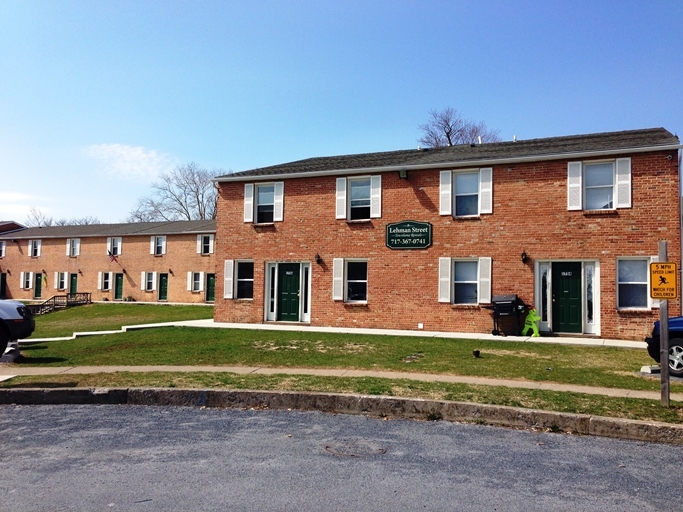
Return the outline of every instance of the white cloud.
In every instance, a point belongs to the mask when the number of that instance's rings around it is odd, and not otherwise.
[[[84,154],[101,161],[103,170],[107,175],[141,183],[147,183],[153,181],[162,173],[171,171],[177,164],[176,160],[171,156],[141,147],[130,146],[121,144],[101,144],[89,146],[83,150]]]
[[[27,215],[31,206],[36,204],[40,199],[35,196],[28,195],[24,193],[9,191],[2,191],[0,194],[0,220],[6,221],[11,220],[19,222],[23,222]]]
[[[31,196],[24,193],[9,191],[0,191],[0,202],[5,203],[21,203],[26,202],[31,200],[35,200],[35,196]]]

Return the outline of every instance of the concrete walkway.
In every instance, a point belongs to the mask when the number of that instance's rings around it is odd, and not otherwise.
[[[313,332],[382,335],[417,337],[428,337],[450,339],[466,339],[544,343],[591,346],[602,346],[646,349],[646,342],[638,341],[607,339],[586,336],[582,337],[550,336],[533,337],[529,336],[497,336],[487,333],[471,333],[410,330],[323,327],[297,323],[270,323],[258,324],[236,323],[224,323],[216,322],[212,319],[194,320],[123,326],[120,330],[76,332],[71,336],[56,338],[31,338],[19,341],[20,345],[73,339],[79,337],[96,335],[121,333],[133,330],[173,326],[179,326],[205,328],[219,328],[257,330],[269,330],[299,332]]]
[[[39,375],[58,375],[127,372],[225,372],[239,374],[272,375],[277,374],[346,377],[368,377],[394,379],[404,379],[427,382],[459,383],[473,385],[499,386],[513,388],[546,390],[608,396],[659,400],[661,396],[659,391],[644,391],[518,380],[511,380],[451,375],[404,372],[334,369],[286,368],[269,368],[234,366],[153,366],[39,367],[28,367],[0,365],[0,381],[16,376]],[[19,341],[20,345],[73,339],[77,337],[117,333],[156,327],[175,326],[263,330],[298,331],[359,334],[469,339],[539,343],[547,343],[644,349],[647,345],[643,342],[582,337],[544,337],[510,336],[504,337],[478,333],[449,333],[417,330],[412,331],[381,329],[351,329],[309,326],[300,324],[246,324],[218,323],[209,319],[125,326],[121,330],[109,331],[79,332],[70,337],[58,338],[33,338]],[[683,393],[671,393],[671,400],[683,402]]]

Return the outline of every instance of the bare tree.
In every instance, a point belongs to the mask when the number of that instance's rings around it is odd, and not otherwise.
[[[140,222],[214,219],[216,215],[217,199],[217,191],[212,181],[213,176],[223,172],[219,171],[210,172],[202,168],[197,164],[192,162],[183,166],[179,166],[171,172],[160,175],[160,181],[152,184],[153,192],[151,196],[140,198],[134,210],[130,212],[127,222]]]
[[[89,216],[78,218],[74,218],[67,221],[64,225],[90,225],[101,224],[100,220],[97,217]],[[65,219],[61,219],[55,224],[60,225],[58,222],[63,222]]]
[[[27,215],[26,225],[29,227],[45,227],[52,226],[54,222],[53,218],[46,215],[46,213],[34,206],[31,206]]]
[[[54,219],[41,210],[34,206],[31,206],[27,215],[26,225],[29,227],[42,227],[57,226],[80,225],[100,224],[100,220],[94,216],[89,216],[67,220],[66,218]]]
[[[430,111],[430,119],[428,123],[420,124],[419,128],[423,131],[423,136],[418,140],[421,145],[428,147],[442,147],[460,144],[470,144],[479,142],[479,136],[482,142],[500,142],[499,131],[488,129],[484,122],[476,122],[465,119],[453,108],[449,107],[439,111],[435,110]]]

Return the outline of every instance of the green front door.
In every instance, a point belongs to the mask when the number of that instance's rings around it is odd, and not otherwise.
[[[70,276],[69,293],[74,294],[76,294],[78,286],[77,287],[78,278],[78,274],[72,273]]]
[[[164,273],[159,275],[158,298],[159,301],[166,301],[168,297],[167,298],[168,290],[168,274]]]
[[[34,298],[41,298],[42,296],[42,273],[36,273],[35,275],[34,292]]]
[[[554,332],[577,333],[583,333],[582,312],[582,290],[581,263],[554,263],[552,265],[552,327]]]
[[[299,321],[300,271],[300,263],[288,263],[286,264],[279,264],[278,269],[278,316],[277,320],[284,321]]]
[[[123,296],[123,274],[118,272],[115,276],[115,286],[114,299],[117,300],[122,300]]]
[[[215,274],[207,274],[206,291],[206,296],[205,298],[206,302],[214,302],[215,296]]]

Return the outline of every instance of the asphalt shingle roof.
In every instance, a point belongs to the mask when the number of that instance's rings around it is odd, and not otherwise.
[[[14,221],[0,221],[0,233],[4,233],[18,230],[23,229],[26,227]]]
[[[76,238],[109,236],[162,235],[216,233],[216,220],[197,220],[195,221],[178,221],[108,224],[98,224],[63,226],[35,227],[0,235],[0,240],[19,239]]]
[[[217,177],[217,181],[254,177],[358,169],[404,166],[408,167],[472,162],[540,157],[545,155],[549,158],[578,153],[612,151],[616,152],[627,149],[666,147],[681,145],[679,139],[664,128],[636,130],[556,137],[472,145],[468,144],[439,148],[403,150],[384,152],[310,158],[293,162],[239,172]]]

